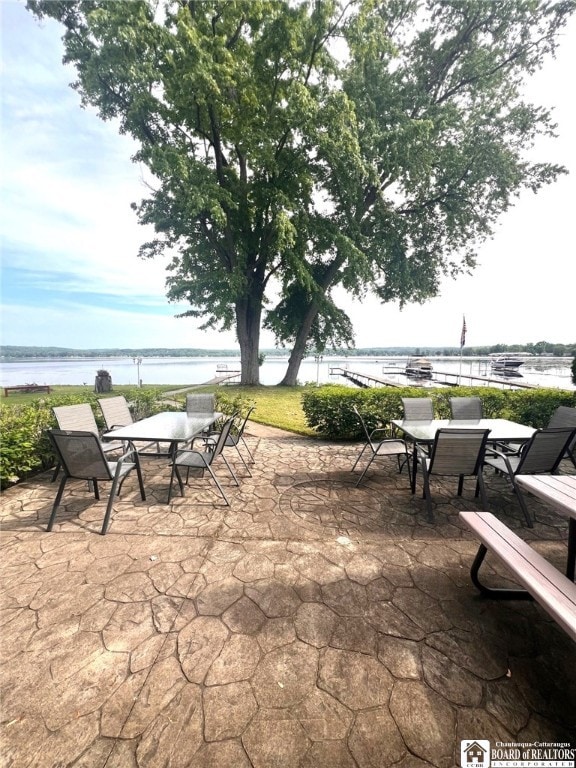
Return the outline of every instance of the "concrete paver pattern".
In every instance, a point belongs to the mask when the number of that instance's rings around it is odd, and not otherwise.
[[[359,489],[350,470],[360,446],[254,434],[246,436],[257,461],[249,478],[236,463],[242,486],[232,487],[226,472],[219,472],[232,504],[226,508],[208,477],[191,477],[185,495],[166,505],[169,469],[159,460],[142,461],[148,500],[141,502],[135,480],[130,478],[116,503],[108,535],[98,535],[107,497],[97,503],[82,483],[70,483],[52,534],[44,531],[56,490],[47,473],[8,490],[2,497],[2,609],[0,615],[2,670],[1,765],[10,766],[112,768],[310,768],[458,766],[461,739],[488,739],[494,742],[567,741],[576,746],[576,647],[536,604],[492,603],[477,597],[468,572],[478,545],[458,522],[459,509],[479,509],[472,485],[458,498],[450,482],[433,483],[436,523],[428,524],[422,495],[411,496],[406,473],[398,474],[395,462],[376,462]],[[537,521],[533,530],[522,527],[522,515],[503,478],[488,474],[489,508],[561,568],[566,556],[566,521],[535,499],[528,499]]]

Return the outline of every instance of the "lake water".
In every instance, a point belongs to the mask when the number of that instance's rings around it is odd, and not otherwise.
[[[0,386],[10,386],[32,383],[54,385],[93,384],[97,369],[106,369],[111,375],[113,384],[134,385],[138,384],[138,365],[130,358],[59,359],[26,361],[3,361],[0,368]],[[187,386],[206,382],[217,376],[217,366],[227,365],[230,370],[239,370],[239,358],[206,357],[196,358],[143,358],[139,370],[139,374],[143,384],[165,384]],[[407,357],[325,357],[319,362],[307,357],[302,363],[299,374],[299,383],[346,383],[345,377],[330,375],[330,368],[340,367],[403,384],[414,383],[403,375]],[[501,378],[499,386],[506,388],[518,384],[574,390],[575,386],[571,383],[570,358],[528,358],[521,368],[522,377],[511,379]],[[435,378],[443,381],[442,373],[452,374],[452,378],[444,377],[449,384],[455,382],[454,376],[460,373],[462,385],[482,386],[483,382],[470,380],[469,376],[495,377],[486,358],[463,358],[462,364],[459,357],[431,357]],[[287,358],[268,356],[260,370],[261,383],[267,385],[278,384],[284,376],[287,366]],[[431,382],[426,386],[438,386],[438,382]],[[496,386],[485,382],[486,386]]]

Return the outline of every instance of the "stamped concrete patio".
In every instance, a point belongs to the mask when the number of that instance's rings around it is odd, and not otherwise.
[[[48,472],[9,490],[2,497],[1,565],[2,569],[1,653],[2,659],[1,765],[15,768],[69,766],[92,768],[311,768],[459,766],[461,738],[509,742],[569,742],[576,747],[576,646],[534,603],[492,603],[478,598],[468,572],[478,545],[457,521],[459,509],[478,509],[471,486],[457,499],[450,484],[434,483],[436,524],[426,522],[424,500],[409,493],[406,473],[398,474],[394,462],[380,462],[359,490],[349,470],[360,447],[291,437],[252,427],[247,439],[257,461],[250,479],[236,462],[242,485],[235,489],[220,470],[232,507],[223,507],[208,478],[191,478],[186,496],[165,505],[169,472],[164,462],[148,459],[142,462],[148,498],[142,503],[133,477],[126,482],[105,538],[98,534],[106,501],[95,502],[82,483],[71,484],[52,534],[44,531],[56,490]],[[522,527],[520,510],[502,477],[487,475],[490,509],[563,569],[567,522],[533,498],[528,502],[538,518],[533,531]]]

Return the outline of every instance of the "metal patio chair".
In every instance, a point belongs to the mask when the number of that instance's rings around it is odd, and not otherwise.
[[[404,410],[404,419],[408,421],[430,421],[434,419],[434,415],[433,402],[432,398],[401,398]]]
[[[229,418],[225,422],[216,442],[211,445],[207,445],[204,437],[195,437],[191,444],[193,448],[185,448],[178,450],[173,458],[168,497],[168,504],[171,498],[174,476],[178,479],[181,495],[184,496],[184,485],[181,474],[181,469],[186,469],[187,481],[191,469],[198,475],[202,476],[205,469],[210,474],[225,502],[225,506],[231,506],[228,499],[212,468],[214,461],[221,456],[237,486],[239,486],[239,482],[232,468],[223,454],[223,450],[233,423],[233,418]],[[198,450],[193,447],[196,440],[203,440],[207,450]]]
[[[124,396],[114,396],[116,397],[104,398],[98,400],[106,425],[107,429],[111,430],[133,424],[135,421],[131,412],[127,401]],[[136,441],[134,444],[141,456],[160,457],[168,456],[170,452],[170,443],[149,442],[141,447]],[[150,450],[153,446],[155,450]]]
[[[449,399],[451,414],[451,419],[456,420],[479,420],[483,418],[483,408],[481,399],[478,397],[456,397]]]
[[[548,428],[536,430],[530,440],[524,444],[518,453],[514,455],[492,448],[487,449],[484,463],[507,476],[511,483],[525,517],[528,527],[534,527],[521,491],[515,480],[516,475],[555,474],[568,448],[576,436],[576,428],[569,427],[555,428]]]
[[[187,394],[186,399],[186,411],[189,413],[213,413],[215,410],[215,395],[208,393],[199,393],[197,394]]]
[[[58,424],[59,430],[74,431],[84,431],[92,433],[99,436],[99,431],[91,405],[88,403],[53,407],[52,410]],[[125,445],[120,441],[115,441],[105,442],[99,441],[104,454],[107,455],[111,453],[125,450]],[[58,462],[52,477],[52,483],[57,477],[61,466]]]
[[[361,425],[366,438],[366,441],[351,470],[353,473],[367,449],[372,453],[367,464],[356,483],[357,488],[362,481],[372,463],[377,457],[388,456],[396,456],[400,473],[406,464],[408,470],[409,480],[411,483],[411,478],[410,455],[406,441],[400,438],[392,436],[388,427],[380,427],[369,431],[363,418],[356,406],[353,406],[353,410]]]
[[[100,500],[98,481],[110,481],[112,484],[101,531],[102,536],[106,533],[111,515],[114,498],[119,493],[123,482],[128,474],[134,469],[137,473],[142,501],[146,499],[137,450],[132,446],[114,462],[109,461],[105,455],[97,434],[86,431],[59,430],[53,429],[48,431],[49,438],[63,470],[63,474],[48,523],[47,530],[51,532],[66,484],[70,479],[87,480],[92,486],[95,498]]]
[[[548,424],[549,428],[569,427],[576,428],[576,408],[567,406],[559,406],[552,415]],[[576,468],[576,433],[569,443],[564,454],[563,458],[569,458]]]
[[[426,500],[428,517],[432,523],[434,519],[430,486],[430,477],[435,475],[458,477],[458,486],[457,495],[462,496],[464,477],[476,477],[476,487],[475,496],[480,493],[483,509],[487,510],[487,503],[482,471],[483,462],[490,430],[468,429],[452,429],[447,427],[438,430],[429,454],[423,450],[422,446],[418,446],[418,456],[417,467],[421,468],[423,476],[423,495]]]
[[[243,436],[245,428],[251,414],[254,410],[256,406],[251,406],[248,410],[243,420],[238,412],[232,417],[233,422],[224,447],[234,447],[236,450],[240,459],[246,470],[248,476],[252,476],[247,463],[255,464],[255,460]],[[216,443],[220,433],[219,431],[212,431],[206,436],[205,440],[208,445]],[[245,460],[239,448],[241,442],[245,448],[249,457],[249,463]]]

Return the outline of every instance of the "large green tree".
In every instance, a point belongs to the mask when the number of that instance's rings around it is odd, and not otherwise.
[[[28,6],[36,15],[56,18],[64,25],[65,61],[75,64],[82,103],[95,106],[103,119],[113,119],[139,142],[135,160],[146,164],[155,182],[147,197],[134,206],[141,222],[153,224],[158,236],[140,249],[145,258],[170,253],[168,296],[191,304],[185,315],[201,317],[206,328],[235,328],[241,352],[243,384],[257,383],[260,327],[264,321],[292,351],[284,383],[295,383],[300,363],[310,344],[321,350],[328,343],[353,343],[353,330],[345,312],[334,301],[333,290],[337,285],[359,298],[369,289],[386,301],[422,301],[436,293],[441,276],[473,268],[475,245],[490,234],[497,219],[523,187],[539,188],[563,170],[555,165],[528,163],[524,153],[538,134],[554,131],[549,113],[520,101],[520,85],[555,48],[559,32],[575,2],[455,0],[356,0],[342,6],[335,0],[297,2],[246,0],[149,2],[29,0]]]

